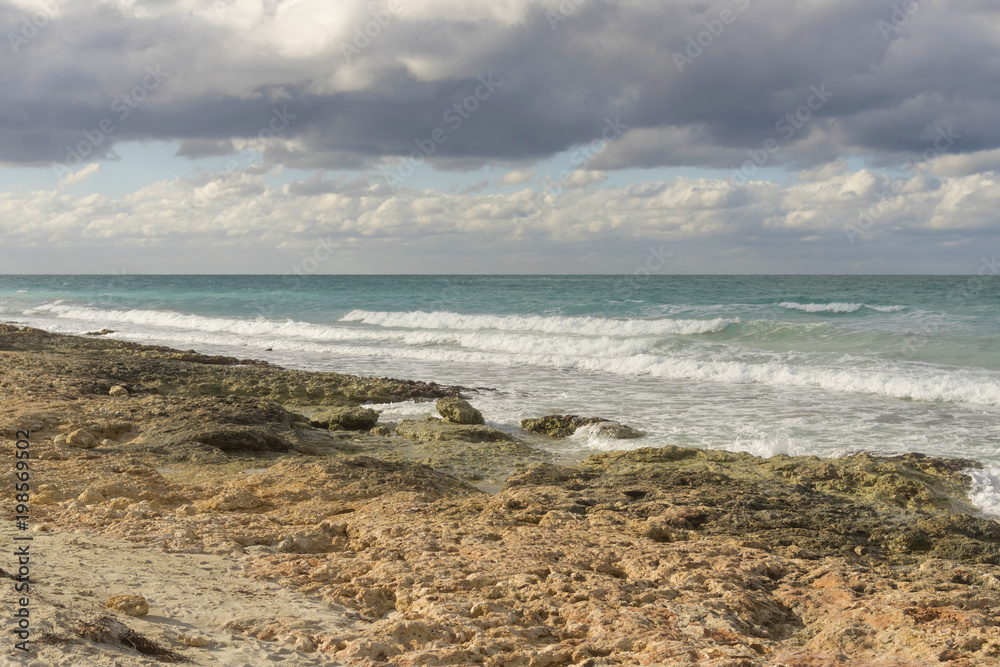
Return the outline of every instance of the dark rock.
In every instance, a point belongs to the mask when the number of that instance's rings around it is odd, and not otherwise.
[[[599,422],[609,421],[599,417],[581,417],[574,415],[548,415],[538,418],[522,420],[521,427],[530,432],[559,438],[571,436],[581,426]]]
[[[643,432],[628,426],[615,422],[608,421],[594,423],[591,427],[593,432],[600,436],[615,439],[633,439],[641,437],[645,435]]]
[[[335,425],[347,430],[367,430],[375,426],[380,414],[372,408],[351,407],[326,410],[312,417],[309,423],[315,427],[331,429]]]
[[[549,415],[539,418],[522,420],[521,427],[530,432],[558,438],[567,437],[575,433],[577,429],[584,426],[593,425],[597,434],[605,437],[621,439],[637,438],[645,435],[641,431],[601,417],[580,417],[576,415]]]
[[[517,522],[536,522],[550,510],[571,511],[574,503],[588,516],[615,512],[631,533],[659,541],[727,537],[792,558],[814,559],[841,556],[867,563],[908,564],[934,558],[976,563],[1000,564],[1000,523],[980,517],[966,497],[970,480],[959,471],[978,464],[919,456],[881,457],[864,454],[835,459],[780,456],[764,459],[746,453],[666,447],[594,455],[575,467],[545,466],[507,479],[502,495],[516,494],[517,504],[496,504],[493,511],[504,510]]]

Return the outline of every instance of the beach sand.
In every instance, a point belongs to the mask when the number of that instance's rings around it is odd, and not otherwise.
[[[359,404],[476,395],[451,386],[283,370],[263,364],[101,339],[66,337],[5,325],[0,330],[0,473],[13,508],[17,451],[30,451],[30,495],[23,530],[8,520],[3,558],[4,665],[150,665],[179,660],[198,665],[500,665],[597,667],[607,665],[991,665],[1000,662],[1000,527],[968,504],[965,470],[976,462],[921,457],[773,457],[674,447],[608,453],[570,465],[543,449],[544,436],[432,420],[357,426]],[[15,649],[18,562],[14,547],[30,544],[30,653]],[[140,617],[104,607],[108,598],[121,595],[142,596],[150,609]],[[17,431],[29,431],[28,445],[17,446]]]
[[[168,553],[143,543],[112,538],[91,530],[34,534],[31,547],[37,567],[32,570],[32,628],[46,639],[39,641],[34,659],[40,664],[74,667],[78,665],[147,665],[156,662],[130,647],[127,637],[96,643],[78,635],[86,625],[107,617],[115,618],[140,636],[165,648],[172,647],[195,665],[321,665],[338,664],[327,656],[302,652],[302,642],[262,641],[226,627],[234,619],[249,618],[281,621],[306,627],[356,627],[360,622],[357,614],[284,587],[244,577],[239,559],[224,555]],[[135,619],[104,608],[108,596],[141,594],[151,607],[147,615]]]

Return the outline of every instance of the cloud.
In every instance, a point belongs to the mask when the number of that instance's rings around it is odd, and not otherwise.
[[[231,139],[218,140],[206,139],[185,139],[178,148],[176,155],[183,157],[194,159],[203,157],[227,155],[232,154],[237,149]]]
[[[963,176],[988,171],[1000,171],[1000,148],[961,155],[943,155],[930,162],[927,167],[931,172],[939,176]]]
[[[599,183],[604,181],[607,177],[606,172],[600,171],[580,170],[576,170],[567,177],[560,181],[563,185],[569,188],[580,188]]]
[[[102,170],[99,163],[91,163],[75,172],[69,174],[61,179],[56,187],[60,190],[77,185],[87,181],[91,175]]]
[[[1000,127],[994,120],[1000,97],[999,6],[970,0],[921,1],[905,20],[893,19],[895,0],[708,0],[694,4],[662,0],[587,0],[553,27],[546,12],[560,12],[560,0],[510,0],[492,3],[428,0],[400,3],[398,11],[376,17],[387,5],[359,0],[200,2],[162,0],[155,3],[68,2],[3,58],[0,67],[6,86],[0,106],[0,162],[37,166],[59,161],[106,117],[115,121],[115,129],[88,159],[101,158],[123,141],[178,141],[182,156],[201,157],[239,148],[238,140],[259,136],[277,107],[297,116],[263,154],[270,163],[310,169],[364,169],[409,154],[438,128],[449,133],[426,161],[439,168],[535,162],[593,141],[608,118],[619,117],[633,128],[593,168],[698,166],[735,170],[771,137],[783,142],[771,165],[803,169],[849,155],[895,164],[924,149],[939,128],[952,124],[962,135],[951,156],[1000,150]],[[142,83],[147,66],[170,72],[170,77],[123,119],[111,106]],[[777,124],[807,104],[815,86],[825,86],[834,94],[786,139]],[[30,8],[0,4],[0,34],[20,36]],[[680,71],[673,57],[700,40],[707,45]],[[498,84],[489,98],[470,103],[488,75]],[[735,17],[718,35],[707,32],[725,9]]]
[[[499,183],[506,185],[520,185],[531,181],[536,177],[536,172],[527,170],[512,170],[507,173],[498,179]]]
[[[726,180],[679,178],[624,187],[565,189],[549,206],[532,207],[546,192],[527,188],[504,194],[390,189],[379,183],[327,181],[319,176],[276,188],[266,185],[264,175],[237,171],[206,182],[179,179],[157,182],[118,198],[96,194],[73,196],[53,191],[11,192],[0,195],[0,235],[12,245],[50,251],[34,270],[107,271],[107,251],[134,262],[144,271],[164,270],[168,250],[174,254],[169,271],[225,270],[239,272],[281,271],[324,240],[342,249],[325,272],[464,271],[627,271],[650,245],[662,244],[676,250],[670,269],[681,272],[814,272],[897,273],[975,270],[983,249],[1000,245],[994,214],[1000,205],[1000,177],[986,173],[937,179],[927,174],[908,175],[898,181],[869,170],[849,171],[842,165],[801,173],[805,180],[785,186],[759,181],[737,188]]]

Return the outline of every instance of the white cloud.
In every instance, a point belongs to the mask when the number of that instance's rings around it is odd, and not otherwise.
[[[57,187],[61,190],[68,187],[78,185],[88,180],[90,176],[102,170],[100,164],[95,162],[87,165],[75,172],[69,174],[60,180]]]
[[[563,185],[569,188],[581,188],[602,182],[608,177],[605,171],[594,171],[581,169],[573,172],[568,176],[560,180]]]
[[[520,185],[531,181],[536,177],[536,172],[527,170],[511,170],[499,179],[499,182],[505,185]]]
[[[928,171],[940,176],[962,176],[987,171],[1000,171],[1000,149],[995,149],[963,154],[953,155],[945,154],[927,163],[926,167]]]
[[[531,188],[505,194],[422,191],[336,182],[337,193],[315,181],[299,187],[268,188],[263,175],[240,172],[200,185],[180,179],[155,183],[121,198],[93,194],[81,198],[52,191],[0,193],[0,236],[23,247],[76,249],[75,257],[87,257],[87,248],[114,248],[141,263],[153,248],[181,242],[193,250],[174,259],[173,271],[198,271],[203,253],[230,253],[233,271],[259,271],[325,238],[349,246],[358,270],[389,271],[408,264],[445,272],[478,266],[480,271],[502,271],[513,262],[546,260],[537,266],[554,267],[569,247],[585,248],[592,265],[611,270],[629,248],[664,242],[678,249],[678,271],[689,261],[691,270],[724,271],[737,265],[731,255],[743,256],[746,270],[785,271],[799,264],[807,272],[824,266],[852,270],[858,265],[882,273],[939,255],[944,243],[960,242],[950,253],[980,253],[983,234],[996,236],[995,212],[1000,206],[1000,178],[982,174],[937,180],[916,176],[894,186],[889,177],[864,170],[855,172],[839,169],[813,171],[811,180],[786,186],[760,181],[739,188],[723,180],[682,178],[618,188],[566,189],[552,202]],[[871,220],[850,244],[845,228],[867,213]],[[53,265],[38,270],[102,270],[101,265],[68,267],[53,253]]]

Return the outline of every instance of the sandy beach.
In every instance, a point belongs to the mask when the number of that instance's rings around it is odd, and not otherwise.
[[[21,665],[151,665],[169,662],[202,665],[471,665],[502,666],[711,665],[720,667],[862,665],[991,665],[1000,660],[1000,527],[969,503],[967,470],[977,462],[921,456],[771,457],[669,446],[599,454],[578,462],[559,459],[541,445],[557,430],[507,432],[475,421],[476,391],[427,383],[289,370],[258,362],[4,325],[0,329],[0,421],[4,487],[20,518],[9,515],[2,561],[6,642],[0,662]],[[435,400],[444,418],[384,422],[364,404]],[[29,651],[17,649],[18,609],[27,609]],[[31,554],[25,581],[15,548]]]

